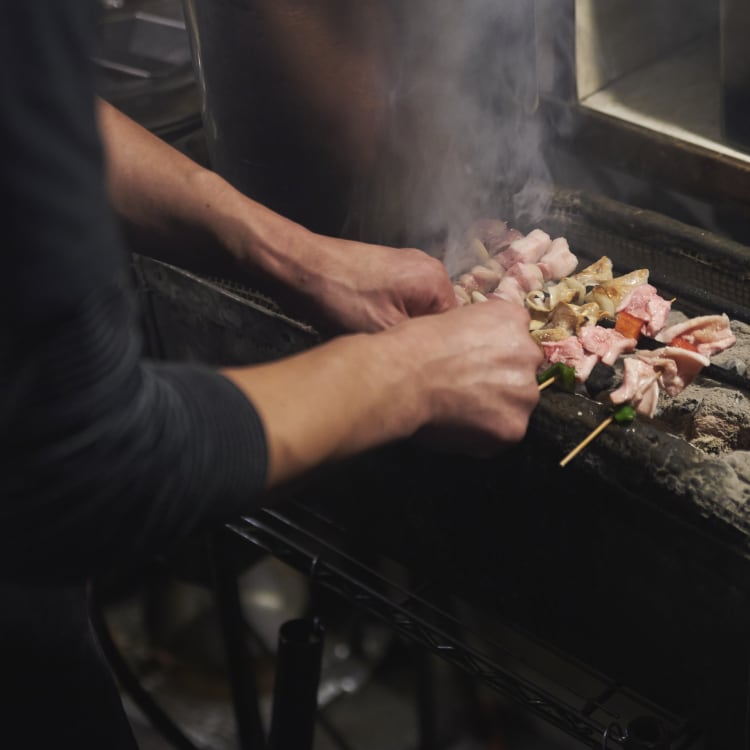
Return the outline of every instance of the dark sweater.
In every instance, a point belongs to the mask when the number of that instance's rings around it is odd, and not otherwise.
[[[265,480],[266,440],[258,415],[232,382],[205,367],[144,363],[127,278],[126,256],[105,191],[103,153],[96,127],[92,68],[89,59],[96,31],[96,3],[79,0],[0,0],[0,146],[3,150],[0,189],[2,224],[0,379],[0,580],[80,581],[97,570],[152,553],[203,524],[226,519],[251,506]]]
[[[266,442],[258,414],[231,382],[206,367],[144,363],[127,277],[127,258],[105,191],[103,155],[96,128],[92,69],[89,60],[95,36],[96,2],[84,0],[0,0],[0,312],[0,747],[117,750],[135,747],[115,689],[91,632],[86,611],[85,580],[94,573],[151,555],[197,528],[229,518],[256,503],[266,475]]]

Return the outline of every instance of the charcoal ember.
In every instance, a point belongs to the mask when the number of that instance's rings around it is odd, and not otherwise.
[[[741,391],[722,387],[718,388],[707,384],[693,384],[680,395],[666,402],[666,407],[661,414],[660,420],[677,433],[683,432],[692,445],[708,454],[724,454],[737,450],[750,450],[750,399]]]
[[[586,390],[591,397],[595,398],[602,392],[612,390],[616,377],[616,371],[614,367],[608,366],[599,361],[594,367],[591,373],[585,383]]]

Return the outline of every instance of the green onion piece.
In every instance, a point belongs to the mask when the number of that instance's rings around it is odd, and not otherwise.
[[[576,381],[575,378],[575,369],[566,365],[559,361],[537,376],[538,385],[544,383],[551,378],[555,378],[557,384],[565,390],[571,392],[575,390]]]
[[[537,381],[539,385],[547,381],[551,378],[556,378],[559,376],[561,363],[556,363],[540,374],[537,375]]]
[[[617,423],[622,424],[633,422],[635,419],[637,414],[635,409],[630,404],[623,404],[614,411],[614,418]]]
[[[576,384],[575,369],[560,363],[560,373],[558,383],[563,389],[569,392],[575,391]]]

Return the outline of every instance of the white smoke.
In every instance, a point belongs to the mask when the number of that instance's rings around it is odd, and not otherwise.
[[[394,2],[397,59],[393,63],[387,122],[375,174],[360,191],[353,216],[361,236],[376,242],[424,245],[433,241],[449,248],[471,222],[481,216],[507,218],[525,229],[541,220],[550,202],[549,175],[543,156],[543,127],[535,115],[537,99],[534,3],[528,0],[417,0]]]

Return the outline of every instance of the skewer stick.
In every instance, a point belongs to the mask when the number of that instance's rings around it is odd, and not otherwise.
[[[614,416],[609,416],[593,431],[560,462],[560,467],[564,467],[581,452],[599,435],[610,425],[614,422]]]
[[[538,389],[540,393],[552,385],[556,380],[558,376],[553,376],[548,379],[539,385]]]
[[[615,421],[615,416],[612,415],[606,419],[560,462],[560,467],[564,467],[574,458],[611,424]],[[644,390],[651,387],[654,383],[658,381],[662,374],[660,370],[646,385]]]

